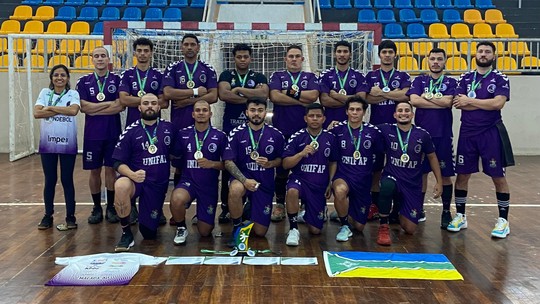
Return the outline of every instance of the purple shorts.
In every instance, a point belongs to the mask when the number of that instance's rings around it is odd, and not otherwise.
[[[456,173],[461,174],[470,174],[479,172],[478,158],[481,157],[483,172],[490,177],[505,177],[505,170],[503,166],[503,160],[502,145],[498,129],[494,126],[480,135],[465,137],[459,136],[456,161]]]
[[[438,158],[442,176],[445,177],[450,177],[455,175],[455,167],[453,151],[453,141],[451,137],[436,137],[431,139],[435,147],[435,151]],[[428,173],[432,171],[427,157],[426,157],[422,165],[422,171],[424,174]]]
[[[112,157],[117,140],[108,139],[110,140],[84,140],[83,147],[83,170],[91,170],[101,168],[102,166],[113,167],[114,163]]]
[[[168,181],[159,183],[155,182],[146,181],[142,183],[134,183],[135,187],[135,193],[133,198],[139,197],[139,223],[153,230],[157,230],[164,202],[168,187]]]
[[[369,211],[369,208],[371,204],[371,191],[372,175],[370,174],[362,178],[351,178],[337,173],[334,177],[334,181],[337,179],[341,179],[345,181],[349,188],[348,198],[349,202],[349,206],[348,213],[355,221],[364,225],[366,224]]]
[[[271,192],[266,192],[260,188],[256,192],[246,191],[246,197],[250,200],[251,204],[251,222],[257,223],[266,227],[269,227],[271,221],[271,217],[272,205],[274,195],[273,191]]]
[[[413,223],[417,224],[420,216],[420,212],[423,206],[422,184],[417,185],[413,186],[409,183],[398,180],[392,176],[387,175],[383,175],[381,180],[385,179],[389,179],[393,181],[396,186],[394,191],[394,195],[401,203],[400,215],[402,215],[407,218]]]
[[[287,191],[290,189],[297,189],[299,193],[299,197],[305,205],[306,212],[304,216],[305,221],[310,225],[319,229],[322,229],[324,224],[324,218],[326,206],[326,199],[325,195],[326,187],[323,188],[319,187],[313,187],[299,179],[290,177],[287,183],[286,187]]]
[[[196,199],[197,201],[197,208],[196,212],[198,220],[206,223],[212,226],[216,225],[215,224],[215,216],[218,200],[218,183],[213,184],[204,186],[198,185],[192,181],[185,179],[181,179],[175,188],[176,189],[180,188],[186,190],[189,194],[192,201]]]

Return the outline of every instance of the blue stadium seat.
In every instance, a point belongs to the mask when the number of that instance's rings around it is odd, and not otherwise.
[[[122,20],[129,21],[140,21],[142,17],[142,15],[141,10],[137,7],[129,7],[124,10],[124,14],[122,18]]]
[[[438,12],[433,9],[423,9],[421,12],[420,16],[422,23],[427,24],[437,23],[441,21],[440,20],[437,13]]]
[[[424,25],[423,25],[419,23],[412,23],[414,24],[409,24],[407,27],[407,36],[410,38],[416,39],[421,38],[427,38],[428,36],[425,31]]]
[[[87,6],[95,6],[97,7],[105,5],[105,0],[87,0],[86,5]]]
[[[414,10],[410,9],[401,9],[399,13],[399,20],[400,22],[409,23],[414,23],[422,21],[418,18],[417,17]]]
[[[146,7],[148,5],[147,0],[129,0],[128,6],[133,7]]]
[[[467,9],[474,8],[474,6],[472,5],[470,0],[454,0],[454,4],[455,8],[462,9]]]
[[[409,9],[413,8],[413,6],[411,2],[411,0],[395,0],[394,6],[395,8],[404,9]]]
[[[435,0],[435,7],[439,9],[450,9],[454,8],[454,7],[451,0]]]
[[[167,8],[164,13],[164,15],[162,19],[164,21],[181,21],[182,19],[182,13],[180,9],[180,8],[173,7],[171,8]]]
[[[176,7],[183,8],[188,6],[188,4],[187,0],[171,0],[169,6],[170,7]]]
[[[401,38],[405,38],[401,25],[397,23],[390,23],[385,25],[384,31],[384,35],[385,37],[390,39]]]
[[[92,31],[91,35],[103,35],[103,22],[97,22],[94,26],[93,30]]]
[[[334,0],[334,8],[339,9],[351,9],[352,7],[350,1],[351,0]]]
[[[205,0],[192,0],[191,3],[190,7],[195,8],[204,8],[205,6]]]
[[[74,6],[74,7],[79,6],[81,6],[85,4],[85,0],[66,0],[65,5]]]
[[[358,16],[358,22],[361,23],[377,23],[377,20],[375,16],[375,12],[373,10],[369,9],[363,9],[359,11]]]
[[[395,23],[396,21],[395,16],[393,10],[387,9],[382,9],[384,10],[379,10],[377,15],[377,19],[379,23],[384,23],[382,24],[391,23]]]
[[[150,0],[149,7],[167,7],[168,5],[168,1],[166,0]]]
[[[57,15],[54,20],[71,21],[76,19],[76,11],[75,7],[69,6],[63,6],[58,10]]]
[[[390,1],[391,0],[375,0],[374,3],[374,7],[380,9],[388,9],[393,8],[393,6]]]
[[[43,5],[53,6],[57,6],[64,5],[64,0],[45,0],[43,3]]]
[[[492,0],[476,0],[476,7],[480,9],[490,9],[497,8],[495,7],[497,6],[493,5]]]
[[[106,7],[102,12],[102,14],[100,20],[111,20],[111,21],[120,19],[120,12],[118,8],[114,7]]]
[[[122,7],[126,5],[126,0],[110,0],[107,2],[107,6],[112,7]]]
[[[364,8],[372,8],[371,0],[354,0],[354,7],[357,8],[363,9]]]
[[[330,0],[319,0],[319,4],[321,9],[331,9],[332,7]],[[218,1],[218,4],[224,4],[222,1]],[[227,2],[225,2],[226,5]]]
[[[424,9],[433,8],[433,4],[432,6],[431,0],[415,0],[415,7],[420,9]]]
[[[84,21],[93,21],[98,20],[98,10],[96,7],[92,7],[86,6],[82,8],[79,15],[79,19],[78,17],[77,20]]]
[[[161,9],[159,8],[154,8],[156,7],[152,8],[148,8],[145,13],[144,21],[161,21],[163,16],[162,15],[163,13]]]
[[[44,2],[41,0],[24,0],[20,3],[24,5],[37,6],[41,5]]]
[[[462,23],[464,22],[460,15],[459,11],[458,11],[454,9],[448,9],[443,11],[443,23],[450,24],[458,23]]]

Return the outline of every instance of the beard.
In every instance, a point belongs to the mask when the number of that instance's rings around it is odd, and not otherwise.
[[[255,121],[255,118],[248,117],[249,122],[255,125],[260,125],[264,123],[264,119],[262,119],[262,118],[257,121],[256,119]]]
[[[429,68],[430,72],[436,74],[436,73],[440,73],[443,72],[443,68],[439,67],[439,70],[435,70],[431,68]]]
[[[159,112],[151,111],[144,111],[146,112],[141,112],[141,118],[144,120],[154,120],[158,118],[159,116]]]
[[[494,59],[490,60],[489,60],[486,62],[480,62],[478,58],[475,58],[477,66],[482,67],[491,67],[493,65]]]

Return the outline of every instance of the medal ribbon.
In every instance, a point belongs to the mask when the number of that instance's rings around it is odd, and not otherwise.
[[[355,147],[355,151],[359,151],[360,147],[361,140],[363,127],[363,125],[362,123],[359,131],[358,138],[355,138],[353,134],[352,129],[349,123],[348,122],[347,126],[352,140]]]
[[[194,128],[196,143],[196,147],[197,151],[201,151],[202,149],[203,144],[205,140],[209,133],[210,129],[210,127],[208,127],[202,140],[199,140],[196,128]]]
[[[149,140],[150,144],[153,145],[158,142],[157,135],[156,136],[159,123],[159,119],[157,120],[156,121],[156,126],[154,130],[153,129],[153,133],[152,137],[146,128],[146,127],[142,119],[141,120],[140,122],[142,127],[145,131]]]
[[[429,92],[432,93],[433,93],[434,88],[436,93],[440,93],[441,88],[442,86],[442,82],[444,78],[444,75],[442,75],[435,83],[434,85],[433,82],[433,78],[430,77]]]
[[[389,80],[386,80],[383,74],[383,73],[382,69],[378,70],[380,71],[380,76],[383,83],[384,88],[385,87],[388,87],[388,83],[392,77],[394,73],[395,69],[393,67],[392,70],[388,79]]]
[[[54,91],[51,91],[51,94],[49,98],[48,105],[49,106],[56,106],[61,99],[67,92],[67,91],[65,88],[58,98],[53,104],[52,100],[54,95]]]
[[[246,80],[248,75],[250,71],[249,69],[248,71],[244,76],[244,78],[241,77],[240,73],[236,70],[235,70],[238,77],[239,81],[241,85],[241,87],[244,87],[245,85]]]
[[[302,72],[299,72],[298,76],[297,76],[295,80],[293,76],[288,70],[287,72],[290,76],[292,84],[293,85],[297,85],[298,82],[302,74]]]
[[[254,152],[255,151],[258,149],[259,143],[263,135],[264,129],[264,125],[263,128],[262,127],[261,132],[257,141],[258,142],[255,142],[252,129],[248,126],[248,129],[252,146]]]
[[[403,142],[400,130],[396,124],[396,129],[400,146],[401,150],[402,150],[403,154],[407,154],[408,145],[409,139],[412,129],[412,126],[411,129],[408,131],[405,143]]]
[[[350,70],[350,67],[348,68],[346,73],[343,79],[341,78],[339,74],[339,71],[336,66],[336,74],[340,85],[340,89],[345,89],[346,82],[348,77],[348,74]]]
[[[315,141],[315,143],[322,132],[322,128],[320,131],[315,137],[311,135],[307,129],[306,130],[306,131],[310,137],[312,142],[313,142]]]
[[[188,81],[192,81],[194,73],[196,72],[198,66],[198,62],[197,60],[194,66],[193,71],[190,71],[187,64],[184,59],[184,64],[187,76],[188,76]]]
[[[109,75],[109,71],[108,70],[106,76],[105,74],[104,82],[102,83],[100,82],[99,77],[95,71],[94,73],[98,87],[99,93],[103,93],[106,82]]]
[[[140,74],[138,69],[136,69],[136,72],[138,80],[139,89],[140,91],[144,91],[145,86],[147,79],[147,77],[150,69],[149,67],[146,71],[145,75],[142,81],[141,82]]]
[[[492,69],[491,69],[484,75],[483,75],[482,79],[480,79],[477,83],[476,81],[477,71],[474,72],[474,76],[473,81],[471,85],[471,90],[469,91],[475,91],[478,87],[483,79],[485,79],[492,71]]]

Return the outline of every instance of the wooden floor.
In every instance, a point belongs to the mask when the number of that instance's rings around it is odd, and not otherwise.
[[[469,229],[453,234],[439,229],[440,206],[430,199],[427,205],[427,222],[421,224],[416,236],[405,236],[398,226],[392,227],[393,246],[385,248],[375,244],[377,224],[371,222],[363,233],[356,233],[350,242],[336,243],[335,236],[339,227],[335,222],[327,224],[321,237],[309,237],[305,227],[300,227],[302,235],[301,246],[289,249],[284,243],[288,224],[272,224],[267,238],[250,240],[251,247],[258,249],[271,249],[285,256],[318,256],[319,266],[172,266],[142,267],[129,285],[117,287],[45,287],[45,283],[63,268],[54,264],[55,257],[82,255],[112,251],[120,235],[120,226],[106,223],[90,226],[85,222],[91,208],[87,182],[88,174],[80,169],[80,158],[76,169],[77,213],[79,229],[61,233],[55,229],[38,231],[36,226],[43,214],[41,199],[43,183],[39,157],[33,156],[14,163],[7,162],[7,155],[0,155],[0,169],[2,179],[0,194],[0,303],[306,303],[538,303],[540,295],[540,238],[537,230],[540,225],[540,157],[517,157],[518,165],[509,170],[508,177],[511,188],[510,220],[512,233],[506,240],[494,240],[489,237],[497,215],[493,187],[489,178],[479,174],[471,179],[468,213]],[[330,278],[326,274],[322,258],[322,250],[346,251],[444,253],[464,277],[464,281],[444,281]],[[200,249],[224,249],[230,226],[217,226],[216,231],[224,231],[224,237],[200,238],[191,226],[187,246],[173,246],[174,227],[161,226],[159,241],[142,241],[139,233],[133,251],[156,256],[187,255],[199,255]],[[56,205],[55,224],[63,221],[65,208],[62,203]],[[58,186],[57,201],[64,202]],[[188,218],[193,215],[193,210],[188,210]],[[165,209],[169,216],[168,204]]]

